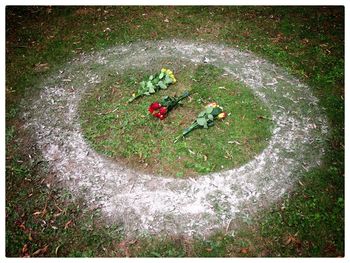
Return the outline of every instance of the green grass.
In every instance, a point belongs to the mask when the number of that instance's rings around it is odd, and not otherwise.
[[[344,7],[190,7],[183,7],[41,7],[6,7],[6,14],[6,256],[23,256],[22,249],[31,255],[39,249],[49,245],[47,251],[36,255],[57,256],[274,256],[344,256]],[[264,211],[248,222],[242,220],[240,229],[234,237],[221,232],[207,240],[190,241],[183,238],[170,237],[160,240],[149,238],[125,242],[120,226],[110,229],[102,222],[97,210],[92,212],[81,200],[74,200],[61,189],[56,189],[52,184],[49,189],[46,184],[50,182],[50,176],[39,169],[41,158],[28,140],[18,141],[19,137],[26,138],[18,128],[23,124],[19,117],[21,100],[38,92],[36,84],[57,70],[60,65],[80,53],[137,41],[163,39],[174,38],[222,43],[245,50],[249,50],[279,65],[309,85],[325,110],[330,124],[330,134],[325,158],[321,167],[303,175],[294,192],[269,209]],[[41,71],[34,66],[39,63],[48,63],[49,69]],[[47,213],[34,216],[35,212],[42,211],[45,206]],[[66,212],[54,218],[59,211],[56,205]],[[70,219],[73,223],[64,229]]]
[[[192,66],[181,67],[176,73],[177,83],[169,88],[154,95],[143,97],[130,104],[126,102],[142,80],[153,73],[149,67],[147,72],[132,70],[126,73],[121,78],[110,77],[98,87],[90,92],[82,101],[80,112],[83,132],[94,148],[98,151],[136,169],[158,174],[181,177],[207,173],[226,169],[241,165],[251,159],[265,147],[271,134],[271,127],[270,112],[248,88],[241,84],[226,77],[223,70],[210,65],[204,65],[196,67]],[[174,144],[174,139],[195,120],[198,114],[209,102],[218,102],[229,115],[224,121],[216,121],[214,126],[207,129],[198,129],[189,134],[186,138]],[[190,91],[191,95],[188,99],[184,100],[182,105],[171,111],[166,119],[161,121],[150,115],[147,110],[149,105],[155,101],[160,101],[161,97],[170,94],[182,94],[186,89]],[[161,70],[157,65],[153,72]]]

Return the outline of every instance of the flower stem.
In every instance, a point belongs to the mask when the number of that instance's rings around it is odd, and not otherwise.
[[[175,139],[174,142],[175,143],[181,138],[183,138],[189,133],[200,126],[197,122],[198,121],[194,121],[191,125],[192,126],[190,126],[184,130],[182,134]]]
[[[189,96],[190,95],[189,91],[186,90],[181,96],[177,98],[176,103],[178,103],[182,100]]]
[[[136,99],[142,96],[144,94],[141,94],[134,96],[128,100],[128,103],[130,103]]]

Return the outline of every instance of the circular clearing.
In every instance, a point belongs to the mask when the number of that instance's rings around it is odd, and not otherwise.
[[[205,236],[220,228],[230,230],[235,219],[248,216],[259,208],[268,204],[281,197],[293,184],[301,173],[320,164],[327,130],[326,119],[317,105],[318,100],[312,94],[309,88],[276,66],[250,53],[242,52],[226,46],[178,41],[165,41],[163,42],[145,42],[116,47],[97,53],[82,56],[72,61],[42,84],[42,92],[38,98],[34,98],[23,117],[27,120],[25,128],[32,129],[36,137],[37,145],[51,166],[51,169],[75,195],[85,197],[88,203],[100,206],[107,218],[113,222],[122,222],[126,235],[133,236],[144,234],[180,234]],[[274,127],[271,138],[266,148],[249,162],[238,168],[194,178],[179,179],[162,177],[140,173],[127,169],[92,150],[83,138],[79,121],[78,106],[84,93],[104,81],[102,72],[111,70],[120,74],[131,68],[147,68],[154,58],[172,57],[199,64],[205,59],[208,63],[224,69],[227,74],[248,86],[270,109]]]
[[[97,85],[82,98],[79,109],[83,134],[93,149],[110,157],[117,162],[140,172],[179,178],[186,178],[232,168],[240,166],[250,160],[265,148],[271,135],[272,125],[269,109],[245,86],[227,76],[224,71],[210,64],[196,65],[169,58],[167,59],[155,59],[152,64],[145,69],[131,69],[121,75],[105,72],[104,81]],[[135,92],[140,82],[156,72],[160,71],[160,66],[168,68],[172,66],[177,79],[176,84],[151,96],[145,96],[129,104],[128,100],[131,94]],[[214,126],[207,129],[196,129],[185,138],[173,144],[174,139],[186,128],[190,126],[197,116],[209,102],[216,102],[223,107],[228,116],[224,121],[216,120]],[[183,94],[187,89],[191,95],[187,98],[162,121],[149,114],[147,110],[150,104],[155,101],[160,101],[162,97],[167,95],[174,96]]]

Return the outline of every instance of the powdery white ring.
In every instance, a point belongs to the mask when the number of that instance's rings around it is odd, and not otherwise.
[[[36,137],[37,144],[43,155],[49,162],[51,169],[74,194],[85,197],[91,205],[98,205],[111,222],[124,222],[125,235],[132,236],[143,234],[172,234],[205,236],[219,229],[226,229],[229,223],[238,218],[246,217],[259,208],[269,204],[282,196],[293,184],[301,173],[320,164],[327,130],[326,119],[317,105],[318,100],[312,94],[308,87],[276,66],[252,54],[221,45],[174,41],[146,42],[117,47],[88,55],[83,55],[69,63],[59,72],[43,83],[40,98],[35,98],[24,115],[26,122],[25,128],[33,129]],[[77,109],[82,94],[106,78],[104,72],[112,69],[119,73],[130,67],[146,67],[151,59],[159,57],[175,57],[201,64],[204,58],[210,63],[222,68],[234,78],[244,82],[271,109],[274,125],[271,139],[267,147],[251,161],[238,168],[194,178],[185,179],[165,178],[153,175],[139,174],[130,169],[125,168],[92,150],[82,136]]]

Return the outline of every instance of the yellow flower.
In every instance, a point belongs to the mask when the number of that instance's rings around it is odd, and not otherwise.
[[[162,67],[161,72],[163,72],[163,73],[167,71],[164,67],[163,69]]]
[[[134,93],[133,92],[132,97],[135,97],[137,95]]]
[[[172,73],[172,71],[168,69],[167,71],[166,69],[166,73],[169,75],[173,74]]]
[[[224,119],[227,115],[227,113],[225,112],[223,112],[219,114],[217,118],[220,119]]]

